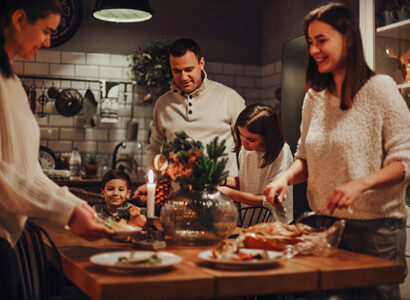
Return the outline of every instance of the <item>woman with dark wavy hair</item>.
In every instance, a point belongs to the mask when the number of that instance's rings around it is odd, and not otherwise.
[[[61,188],[44,175],[38,162],[40,135],[40,130],[35,118],[30,109],[27,97],[20,81],[13,71],[13,59],[18,56],[24,59],[31,59],[41,47],[50,47],[50,35],[58,26],[62,10],[60,0],[0,0],[0,256],[2,260],[0,267],[0,299],[21,299],[18,286],[19,281],[17,261],[13,248],[23,230],[27,217],[43,217],[63,225],[69,225],[72,232],[88,239],[95,239],[108,236],[112,232],[103,226],[94,223],[94,211],[83,201],[68,192],[67,188]]]
[[[309,57],[306,80],[307,92],[305,96],[302,113],[301,135],[293,165],[266,188],[265,193],[268,201],[273,202],[274,195],[278,193],[280,201],[286,193],[287,186],[307,180],[307,194],[309,205],[313,211],[320,211],[321,216],[316,220],[318,226],[328,226],[340,219],[346,219],[346,225],[339,247],[346,250],[357,252],[401,262],[406,265],[404,252],[406,241],[405,227],[407,216],[405,201],[405,191],[410,178],[410,116],[408,107],[399,92],[393,79],[387,75],[377,74],[368,67],[365,61],[359,28],[352,13],[344,4],[330,3],[312,11],[304,18],[304,30],[309,49]],[[399,285],[389,285],[346,292],[348,299],[400,299]]]

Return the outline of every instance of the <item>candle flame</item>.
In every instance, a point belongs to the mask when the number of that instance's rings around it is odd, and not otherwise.
[[[149,170],[148,177],[148,181],[150,184],[154,183],[154,174],[152,170]]]

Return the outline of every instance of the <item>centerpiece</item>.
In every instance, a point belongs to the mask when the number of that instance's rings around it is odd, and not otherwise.
[[[226,148],[225,141],[219,142],[216,136],[206,147],[206,152],[201,142],[190,139],[184,131],[176,132],[175,138],[169,142],[161,144],[162,152],[155,160],[163,162],[158,167],[161,177],[180,184],[180,190],[173,195],[164,205],[161,210],[161,221],[167,233],[171,235],[175,241],[190,245],[209,245],[214,244],[228,237],[236,227],[238,217],[237,208],[229,198],[217,190],[217,185],[225,179],[228,174],[225,167],[228,160],[224,152]]]

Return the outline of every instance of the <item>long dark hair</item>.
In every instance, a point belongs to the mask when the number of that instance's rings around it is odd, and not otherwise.
[[[259,103],[255,103],[247,106],[239,115],[234,127],[235,128],[236,140],[235,146],[233,150],[235,152],[239,152],[242,146],[239,133],[238,126],[247,128],[245,129],[254,134],[258,134],[262,136],[264,140],[265,152],[263,156],[263,161],[260,167],[262,168],[274,162],[280,153],[285,142],[277,113],[273,107]]]
[[[375,72],[369,68],[365,60],[361,36],[360,31],[354,16],[350,9],[345,5],[341,3],[331,3],[317,8],[308,13],[304,19],[303,26],[306,40],[308,41],[308,29],[310,24],[315,20],[319,20],[328,24],[344,36],[348,41],[350,46],[346,47],[346,51],[344,60],[344,64],[346,68],[346,74],[342,86],[342,91],[340,109],[346,110],[352,107],[353,99],[360,89]],[[326,88],[332,89],[336,88],[332,73],[320,73],[316,63],[309,53],[309,58],[306,73],[306,89],[311,88],[316,91],[320,91]]]
[[[0,72],[7,78],[13,75],[13,71],[10,62],[9,58],[4,48],[5,41],[5,37],[4,33],[6,28],[10,25],[11,17],[15,11],[20,9],[25,11],[28,20],[31,24],[35,23],[39,19],[44,19],[51,13],[62,14],[63,10],[59,0],[0,0]]]

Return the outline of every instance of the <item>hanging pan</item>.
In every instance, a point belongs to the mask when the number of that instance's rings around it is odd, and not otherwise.
[[[56,109],[61,115],[66,116],[73,116],[79,113],[81,110],[83,106],[83,99],[80,93],[76,90],[72,88],[67,88],[60,92],[56,99],[55,104]]]

